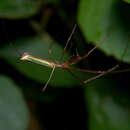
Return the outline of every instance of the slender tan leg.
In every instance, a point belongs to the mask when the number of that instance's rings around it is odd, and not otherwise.
[[[74,33],[77,26],[77,24],[75,24],[71,33],[68,39],[67,40],[66,44],[63,50],[62,55],[60,59],[61,61],[64,57],[64,52],[65,52],[70,41],[73,34]]]
[[[68,69],[67,70],[71,75],[73,77],[78,80],[81,84],[85,84],[84,81],[83,81],[78,77],[74,74]]]
[[[119,64],[118,64],[113,67],[105,71],[101,71],[103,72],[99,74],[88,79],[84,81],[82,80],[78,77],[73,74],[69,69],[67,70],[72,76],[78,80],[83,84],[86,84],[91,81],[101,77],[102,76],[113,71],[114,70],[119,67]]]
[[[111,68],[106,71],[103,72],[105,73],[102,73],[93,77],[90,78],[84,81],[84,84],[86,84],[91,81],[95,79],[99,78],[104,75],[111,72],[117,68],[118,67],[120,66],[118,65],[115,66]]]
[[[51,79],[55,69],[55,66],[54,66],[50,75],[48,80],[42,90],[43,93],[46,89]]]
[[[87,53],[83,56],[82,56],[81,60],[87,58],[99,45],[97,45],[94,47]],[[107,36],[106,36],[100,41],[100,46],[102,42],[103,44],[105,40],[106,40]]]

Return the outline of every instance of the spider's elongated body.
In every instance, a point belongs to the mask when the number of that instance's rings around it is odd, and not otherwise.
[[[25,52],[21,58],[22,61],[28,61],[38,64],[49,67],[50,68],[56,67],[57,68],[69,69],[69,65],[72,64],[74,64],[78,62],[81,58],[80,56],[75,57],[75,61],[70,62],[72,61],[71,60],[66,62],[61,63],[59,62],[55,62],[43,59],[33,56]],[[74,59],[73,56],[72,59]]]
[[[50,68],[52,68],[57,65],[53,62],[39,58],[31,55],[27,53],[24,53],[22,57],[21,58],[22,61],[28,61],[38,64],[49,67]]]

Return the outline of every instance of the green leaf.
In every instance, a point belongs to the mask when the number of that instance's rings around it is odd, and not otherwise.
[[[60,59],[63,49],[63,48],[53,41],[51,41],[46,37],[40,38],[42,37],[37,36],[35,37],[26,38],[24,39],[20,39],[14,42],[13,43],[15,48],[19,50],[22,54],[25,52],[27,52],[32,55],[38,57],[56,62]],[[20,61],[21,60],[17,57],[17,53],[8,45],[2,48],[1,49],[0,54],[10,62],[13,66],[20,71],[20,72],[36,81],[40,82],[44,85],[47,81],[49,77],[52,70],[52,69],[47,67],[38,65],[33,63]],[[80,83],[72,77],[67,71],[60,69],[55,68],[54,75],[53,75],[49,85],[61,87],[61,86],[64,87],[76,86]],[[49,45],[50,47],[50,42],[52,42],[53,46],[51,50],[52,50],[52,55],[49,55],[48,51]],[[69,57],[66,53],[65,57]]]
[[[3,130],[26,130],[28,126],[28,112],[27,107],[24,101],[24,97],[22,95],[20,91],[14,83],[9,79],[8,78],[1,75],[0,78],[0,85],[1,83],[0,90],[0,129]]]
[[[37,13],[38,9],[38,6],[36,1],[28,0],[1,0],[0,3],[0,17],[3,18],[14,18],[12,19],[19,18],[25,18],[33,15]]]
[[[98,45],[101,50],[108,55],[111,55],[118,59],[128,63],[130,63],[130,48],[129,27],[130,29],[129,20],[130,22],[129,13],[129,8],[126,7],[121,1],[117,0],[98,0],[98,2],[97,4],[97,0],[80,0],[79,6],[78,19],[79,25],[82,31],[84,36],[87,41],[92,42],[96,45]],[[102,44],[101,42],[106,36],[106,39],[105,39]]]
[[[130,128],[130,112],[129,114],[130,109],[130,105],[129,103],[130,97],[127,92],[127,90],[125,93],[124,88],[119,87],[121,82],[119,83],[118,83],[113,79],[99,79],[98,80],[94,81],[90,84],[86,90],[85,95],[86,99],[86,103],[88,107],[89,117],[89,130],[129,130]],[[125,87],[123,84],[122,87]]]
[[[122,0],[128,3],[130,3],[130,0]]]

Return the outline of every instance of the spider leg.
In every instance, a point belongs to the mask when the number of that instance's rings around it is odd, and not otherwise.
[[[85,59],[86,58],[96,49],[98,49],[96,48],[100,46],[99,45],[97,45],[94,47],[88,52],[83,56],[82,55],[81,60]],[[104,42],[106,39],[108,34],[100,41],[98,42],[101,43],[100,45],[103,43],[104,43]]]
[[[55,61],[55,58],[53,53],[52,52],[52,48],[54,44],[53,45],[53,41],[50,40],[49,46],[48,49],[48,54],[50,55],[51,59]]]
[[[84,55],[83,56],[79,56],[78,52],[77,55],[75,58],[73,56],[73,61],[71,58],[71,62],[67,63],[69,64],[73,64],[71,63],[75,64],[88,57],[99,45],[97,45],[94,47]],[[102,43],[106,40],[107,36],[107,35],[99,42]],[[66,48],[68,44],[67,43],[64,49],[66,50]],[[72,32],[73,32],[73,31],[72,30]],[[77,51],[76,50],[76,52],[77,52]]]
[[[73,77],[79,81],[80,83],[84,85],[85,84],[84,81],[83,81],[77,76],[70,71],[72,70],[66,69],[72,76]]]
[[[90,78],[84,81],[84,84],[86,84],[91,81],[95,79],[99,78],[104,75],[111,72],[117,68],[118,66],[119,68],[119,64],[115,65],[115,66],[111,68],[106,71],[103,72],[105,73],[102,73],[93,77]]]
[[[84,72],[96,74],[103,74],[108,70],[103,71],[105,70],[98,70],[100,71],[94,70],[82,69],[73,67],[69,67],[70,70],[79,71],[80,72]],[[120,70],[109,72],[110,73],[115,73],[122,72],[126,72],[130,71],[130,69],[122,69],[124,70]]]
[[[105,71],[101,71],[103,72],[99,74],[88,79],[84,81],[77,76],[73,74],[70,70],[71,69],[67,69],[67,70],[73,77],[79,81],[81,82],[79,83],[86,84],[91,81],[101,77],[102,76],[113,71],[114,70],[119,67],[119,64],[118,64],[113,67]],[[97,72],[98,72],[98,71],[97,70]]]
[[[8,38],[9,36],[7,35],[9,35],[6,30],[7,30],[6,26],[4,21],[2,22],[3,28],[2,30],[4,34],[7,39],[8,42],[12,49],[16,52],[19,57],[23,56],[22,55],[22,54],[19,50],[15,48],[13,44]]]
[[[48,80],[45,85],[42,89],[42,91],[43,93],[46,89],[53,75],[55,68],[55,66],[54,66]]]
[[[63,50],[60,60],[62,60],[64,56],[64,54],[70,41],[72,36],[74,33],[77,26],[77,24],[75,24],[71,33],[68,39],[67,40],[66,44]]]

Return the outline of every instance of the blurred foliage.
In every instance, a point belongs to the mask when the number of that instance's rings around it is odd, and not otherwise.
[[[101,129],[104,130],[120,130],[122,129],[129,130],[130,117],[129,108],[130,110],[129,97],[130,99],[129,93],[127,93],[122,89],[124,88],[119,88],[119,83],[116,83],[115,80],[111,79],[104,79],[102,80],[97,82],[93,82],[92,85],[97,87],[95,88],[90,88],[85,92],[86,100],[87,104],[88,104],[90,116],[89,119],[90,123],[89,128],[93,130]],[[104,84],[104,86],[101,85]]]
[[[19,88],[8,78],[4,76],[0,76],[1,89],[0,94],[0,107],[1,105],[0,114],[0,129],[7,130],[7,129],[14,130],[26,130],[28,126],[28,112],[27,105],[26,105],[22,95]]]
[[[34,1],[28,0],[30,1],[24,0],[1,0],[0,3],[0,17],[3,18],[10,18],[8,19],[15,18],[22,18],[29,17],[37,13],[38,11],[38,6],[36,1]]]
[[[123,0],[126,2],[130,3],[130,0]]]
[[[5,130],[12,129],[26,130],[24,129],[35,130],[65,129],[84,130],[126,130],[130,129],[130,106],[129,102],[130,98],[129,93],[129,81],[130,73],[128,72],[112,74],[108,74],[83,86],[70,74],[66,71],[61,69],[56,69],[45,93],[42,93],[41,90],[48,79],[52,69],[46,67],[27,62],[22,62],[17,51],[21,53],[27,52],[35,56],[56,62],[63,62],[68,60],[73,55],[83,55],[96,45],[99,47],[86,59],[73,67],[95,70],[106,70],[112,67],[118,63],[120,63],[120,69],[130,69],[130,45],[129,32],[130,26],[129,24],[130,20],[129,13],[130,9],[129,4],[129,0],[98,0],[98,4],[96,0],[78,0],[80,1],[69,0],[0,0],[0,32],[1,36],[0,43],[0,56],[1,64],[0,73],[1,71],[0,84],[1,91],[0,98],[1,103],[0,116],[0,129]],[[62,55],[63,49],[75,23],[79,24],[78,25],[66,51],[65,52],[64,59],[60,61]],[[73,71],[74,74],[84,80],[95,75],[95,74],[82,73],[77,71]],[[48,50],[52,51],[50,56]],[[8,43],[12,43],[13,47],[12,46]]]
[[[88,41],[93,42],[99,46],[107,55],[112,55],[118,59],[125,61],[126,62],[130,62],[130,44],[128,44],[130,41],[130,34],[129,30],[130,28],[129,23],[130,17],[129,19],[129,14],[127,14],[127,11],[129,11],[129,7],[128,9],[126,5],[122,3],[118,0],[108,0],[110,1],[103,0],[97,1],[101,4],[99,6],[96,2],[96,0],[81,0],[79,7],[79,15],[78,20],[82,31]],[[104,37],[108,37],[110,38],[106,38],[103,44],[100,47],[101,41]],[[126,52],[125,53],[125,56],[124,53],[125,50]],[[126,6],[126,10],[124,7]],[[126,49],[126,45],[127,47],[127,51]],[[123,60],[122,57],[123,54],[123,58]]]

